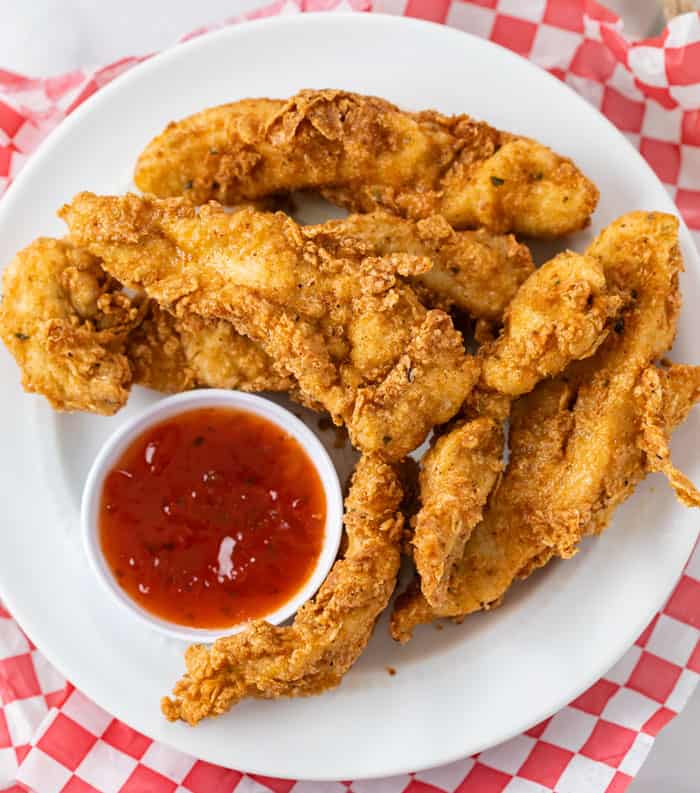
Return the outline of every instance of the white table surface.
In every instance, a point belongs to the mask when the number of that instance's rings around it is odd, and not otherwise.
[[[166,47],[185,33],[204,24],[227,18],[263,4],[266,0],[199,0],[195,3],[184,3],[173,0],[46,0],[2,0],[2,21],[0,25],[0,67],[36,76],[56,73],[82,65],[106,63],[125,55],[145,53]],[[629,793],[700,793],[700,689],[684,711],[662,732],[638,777],[629,788]],[[633,35],[642,35],[654,32],[659,23],[657,0],[602,0],[624,17],[627,31]]]

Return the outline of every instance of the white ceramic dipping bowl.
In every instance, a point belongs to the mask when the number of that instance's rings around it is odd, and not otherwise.
[[[229,628],[215,629],[199,629],[168,622],[146,611],[119,586],[104,558],[99,537],[99,512],[104,480],[118,459],[131,443],[149,427],[180,414],[202,408],[229,408],[255,414],[280,427],[297,441],[309,457],[320,478],[326,499],[326,518],[322,548],[314,569],[304,585],[281,608],[260,617],[274,624],[280,624],[293,615],[304,602],[313,596],[327,575],[336,557],[342,534],[343,505],[340,485],[334,465],[318,437],[301,421],[290,412],[265,398],[241,392],[218,389],[203,389],[186,392],[162,399],[122,426],[108,439],[93,462],[84,487],[81,508],[81,529],[84,548],[91,568],[118,605],[152,628],[172,637],[188,641],[205,642],[246,629],[246,623],[240,623]]]

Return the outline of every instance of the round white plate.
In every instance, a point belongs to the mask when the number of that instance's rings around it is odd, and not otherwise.
[[[0,586],[3,599],[36,644],[60,670],[97,703],[144,733],[208,761],[274,776],[307,779],[347,779],[390,775],[452,761],[511,737],[559,709],[606,671],[635,639],[672,588],[694,543],[698,517],[678,505],[660,476],[651,477],[615,515],[614,523],[602,538],[587,543],[573,561],[552,564],[509,593],[502,608],[468,618],[462,626],[424,627],[405,648],[392,643],[382,620],[366,652],[337,690],[311,699],[243,703],[226,716],[196,727],[165,723],[158,702],[182,672],[184,644],[153,632],[116,607],[89,571],[79,543],[78,504],[84,475],[103,438],[154,395],[138,389],[127,409],[113,418],[53,414],[41,398],[22,394],[15,364],[3,348],[0,352],[0,395],[2,534],[0,549]],[[591,229],[566,243],[580,250],[591,236],[620,214],[637,208],[676,211],[657,178],[621,134],[563,84],[502,48],[448,28],[394,17],[332,14],[268,20],[235,27],[193,41],[145,63],[107,87],[65,121],[30,162],[0,206],[0,259],[3,263],[38,234],[64,234],[53,212],[81,189],[110,193],[127,188],[137,155],[148,140],[170,121],[211,105],[247,96],[285,97],[304,87],[336,87],[383,96],[407,108],[435,108],[447,113],[469,112],[496,125],[535,137],[572,157],[600,187],[602,198]],[[685,227],[681,236],[688,270],[681,280],[685,299],[675,358],[696,361],[690,342],[700,336],[698,259]],[[678,433],[673,447],[677,463],[697,479],[700,466],[695,448],[700,416],[694,415]]]

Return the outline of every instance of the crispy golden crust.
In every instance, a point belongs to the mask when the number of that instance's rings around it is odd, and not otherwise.
[[[361,449],[393,450],[397,448],[405,450],[403,455],[394,454],[392,459],[398,459],[425,439],[434,425],[446,422],[453,417],[478,379],[479,368],[475,358],[465,357],[461,337],[457,335],[448,316],[441,311],[429,311],[421,325],[416,329],[392,368],[381,383],[358,389],[349,427],[352,443]]]
[[[130,334],[127,353],[134,368],[135,382],[165,393],[176,393],[195,387],[206,387],[232,389],[255,392],[262,391],[294,391],[294,379],[277,373],[269,357],[258,344],[236,332],[232,325],[224,320],[202,318],[194,314],[179,318],[160,308],[155,301],[149,301],[148,313],[141,324]]]
[[[420,280],[428,275],[410,278],[414,287],[418,286],[422,302],[445,308],[455,305],[477,316],[500,316],[521,282],[533,269],[528,249],[513,239],[484,232],[454,232],[442,218],[437,217],[416,223],[382,213],[307,227],[304,233],[337,255],[384,256],[405,253],[417,257],[430,257],[438,274],[435,289],[422,288]],[[289,372],[278,372],[271,359],[258,343],[240,334],[225,320],[204,318],[191,314],[178,318],[149,300],[142,321],[130,331],[125,352],[133,370],[133,382],[167,393],[175,393],[195,387],[231,388],[248,391],[285,391],[314,408],[320,408],[302,396]],[[49,260],[52,250],[64,248],[76,260],[81,255],[87,260],[91,255],[66,242],[53,245],[46,241],[32,249],[38,267],[45,267],[44,276],[47,281],[56,274]],[[65,392],[63,403],[86,404],[83,394]],[[120,286],[113,281],[111,287],[115,295]]]
[[[466,411],[478,417],[443,436],[425,459],[421,482],[422,508],[415,521],[414,556],[422,595],[436,609],[447,608],[450,576],[473,529],[481,520],[483,507],[500,474],[503,443],[501,425],[508,412],[508,401],[513,397],[531,390],[539,380],[561,373],[571,361],[591,356],[607,336],[609,322],[624,303],[619,296],[609,294],[602,267],[597,259],[565,252],[556,257],[531,275],[520,288],[506,312],[503,332],[497,340],[483,344],[478,354],[482,367],[479,389],[471,395]]]
[[[249,99],[206,110],[170,125],[146,147],[136,166],[135,181],[141,190],[162,197],[186,195],[196,204],[215,199],[228,204],[304,188],[319,189],[331,200],[359,213],[382,209],[407,217],[421,218],[440,213],[456,228],[484,227],[497,232],[511,231],[537,237],[558,237],[586,226],[598,200],[598,191],[571,162],[534,141],[504,133],[464,115],[448,117],[433,111],[406,113],[383,99],[334,90],[304,90],[288,100]]]
[[[216,388],[235,389],[254,392],[263,391],[291,391],[296,387],[292,376],[278,373],[271,358],[266,354],[260,345],[236,332],[231,323],[224,320],[208,320],[193,314],[177,320],[177,329],[181,339],[186,358],[196,373],[198,384]]]
[[[0,335],[22,371],[22,384],[27,391],[43,394],[55,409],[68,411],[83,410],[109,415],[114,413],[127,401],[133,374],[124,348],[129,331],[140,321],[141,312],[136,304],[120,292],[122,287],[104,272],[94,257],[64,241],[40,238],[19,253],[3,273],[3,299],[0,308]]]
[[[556,484],[542,513],[542,525],[537,528],[544,541],[563,554],[571,552],[584,534],[598,533],[606,527],[615,508],[630,495],[635,485],[647,473],[645,459],[639,448],[639,413],[634,394],[645,370],[672,346],[681,302],[677,278],[683,267],[678,241],[678,221],[672,215],[636,212],[621,217],[602,232],[587,251],[601,261],[609,284],[630,293],[633,302],[594,357],[572,365],[567,372],[567,385],[574,403],[575,424],[567,443],[565,458],[555,477]]]
[[[445,174],[441,186],[444,196],[439,210],[457,227],[473,227],[478,225],[496,231],[509,231],[536,238],[552,238],[563,236],[586,226],[597,205],[599,194],[596,186],[584,176],[570,159],[562,157],[544,146],[530,139],[521,138],[504,143],[492,156],[482,162],[461,155],[459,162]]]
[[[294,380],[289,374],[277,372],[272,361],[257,343],[236,332],[232,325],[224,320],[207,320],[193,314],[179,319],[150,300],[143,321],[130,333],[126,351],[134,371],[134,382],[164,393],[177,393],[195,387],[206,387],[232,389],[254,392],[263,391],[288,391],[296,393]],[[273,200],[246,203],[229,208],[233,212],[248,208],[266,210]]]
[[[555,380],[541,384],[533,393],[516,401],[512,409],[509,438],[509,460],[504,476],[490,497],[483,520],[474,528],[450,577],[447,596],[439,609],[433,608],[422,594],[417,580],[396,601],[392,615],[391,632],[394,639],[404,642],[410,639],[414,628],[442,616],[460,617],[473,611],[497,605],[517,574],[534,560],[541,551],[541,546],[533,542],[527,521],[529,513],[548,489],[553,468],[561,460],[561,442],[570,427],[571,414],[562,408],[562,393],[551,387]],[[550,553],[541,561],[548,561]]]
[[[438,439],[421,461],[420,486],[421,507],[414,519],[413,555],[423,594],[430,604],[439,608],[444,600],[452,568],[459,559],[474,527],[481,521],[485,504],[499,477],[503,467],[503,430],[501,422],[486,415],[460,424]]]
[[[576,398],[562,381],[549,381],[539,385],[535,391],[517,401],[514,407],[510,438],[511,446],[509,463],[504,477],[489,503],[485,518],[473,532],[451,582],[453,603],[437,609],[431,606],[421,592],[417,578],[397,600],[392,614],[391,633],[396,640],[404,642],[411,638],[414,628],[442,616],[460,618],[471,612],[497,606],[515,579],[525,578],[556,555],[567,555],[544,543],[540,529],[545,515],[540,511],[551,490],[551,479],[564,467],[566,445],[574,430],[575,419],[571,401]],[[642,376],[660,376],[663,384],[663,433],[666,439],[700,398],[700,367],[674,366],[666,372],[650,367]],[[627,482],[616,491],[614,504],[607,503],[607,512],[597,515],[596,531],[601,531],[615,506],[628,497],[645,474],[658,468],[640,434],[639,443],[625,450]],[[671,477],[670,481],[681,501],[690,506],[698,506],[696,490],[682,473],[678,479]],[[644,398],[638,389],[637,397]]]
[[[690,406],[700,397],[700,367],[677,366],[664,370],[650,367],[644,371],[634,394],[638,404],[641,429],[638,444],[641,451],[645,454],[648,472],[660,472],[664,474],[680,502],[689,507],[700,507],[700,493],[690,480],[672,464],[670,457],[669,440],[670,436],[669,414],[676,414],[680,405],[685,406],[685,414]]]
[[[21,367],[25,389],[43,394],[56,409],[112,414],[125,404],[132,384],[140,384],[168,394],[203,386],[255,391],[296,391],[292,377],[276,373],[271,361],[258,344],[236,333],[230,324],[222,320],[205,320],[192,314],[179,320],[152,301],[132,299],[122,292],[122,285],[105,273],[98,258],[65,240],[41,238],[19,254],[4,276],[4,303],[0,309],[0,334]]]
[[[433,265],[430,272],[408,279],[426,305],[448,309],[454,305],[477,317],[500,317],[520,285],[534,269],[529,250],[509,236],[492,235],[487,232],[455,232],[440,216],[416,223],[379,212],[304,228],[304,234],[337,256],[357,255],[382,256],[405,253],[413,256],[429,258]],[[293,376],[277,373],[272,360],[257,343],[240,334],[226,320],[206,319],[193,314],[178,319],[151,301],[148,316],[130,336],[128,354],[135,369],[135,382],[161,391],[174,393],[194,387],[232,388],[247,391],[288,391],[299,397]],[[437,274],[434,281],[428,281],[434,270]]]
[[[304,236],[304,229],[282,214],[269,214],[246,210],[230,216],[215,204],[196,210],[181,198],[164,201],[128,196],[119,199],[83,193],[61,211],[75,241],[101,257],[107,269],[129,287],[141,289],[181,319],[191,314],[230,321],[238,331],[258,342],[279,367],[293,375],[306,398],[322,404],[337,421],[347,424],[353,443],[362,450],[377,452],[389,459],[399,459],[421,443],[435,422],[449,420],[457,411],[475,381],[476,363],[464,351],[461,336],[443,311],[427,311],[410,288],[399,278],[419,274],[431,265],[426,259],[400,253],[385,258],[352,256],[337,258]],[[410,414],[410,422],[399,424],[396,418]]]
[[[496,341],[482,345],[479,351],[482,362],[482,387],[513,397],[529,392],[542,379],[559,374],[572,361],[591,357],[605,339],[615,316],[619,314],[624,304],[622,296],[609,293],[601,263],[594,257],[565,252],[555,257],[530,276],[520,288],[505,314],[503,331]]]
[[[679,308],[678,273],[683,269],[677,239],[677,220],[669,215],[639,212],[624,216],[603,231],[587,251],[601,262],[609,284],[629,290],[633,302],[618,325],[591,359],[572,364],[560,378],[543,382],[514,405],[510,438],[510,459],[504,478],[490,500],[483,522],[474,530],[449,582],[449,602],[438,610],[433,609],[415,588],[397,601],[392,621],[392,635],[402,642],[409,638],[414,626],[438,616],[458,617],[498,603],[515,577],[525,577],[554,555],[571,556],[582,536],[601,532],[607,525],[616,506],[626,499],[649,470],[664,470],[683,502],[697,504],[695,492],[684,477],[676,476],[666,457],[668,435],[700,395],[700,376],[693,368],[656,370],[652,363],[672,345]]]
[[[188,364],[180,335],[177,330],[175,317],[168,312],[163,310],[153,301],[148,301],[148,308],[143,320],[129,335],[126,351],[134,372],[134,381],[146,387],[165,393],[178,393],[197,386],[197,378],[193,370]]]
[[[169,720],[181,719],[193,724],[208,716],[221,715],[246,696],[270,699],[285,696],[310,696],[335,687],[362,652],[370,637],[377,618],[386,606],[395,586],[400,556],[399,545],[403,520],[398,508],[403,494],[395,471],[376,458],[362,457],[358,464],[346,502],[345,523],[347,547],[343,558],[337,561],[315,598],[300,608],[291,627],[275,627],[263,621],[254,621],[246,632],[217,640],[211,648],[200,645],[191,646],[186,653],[187,674],[175,685],[173,699],[165,698],[162,703],[163,712]]]
[[[304,228],[304,234],[336,255],[384,256],[403,253],[428,257],[434,265],[429,272],[409,279],[425,305],[446,309],[455,306],[477,317],[500,318],[519,286],[534,269],[528,247],[516,242],[512,236],[494,235],[482,230],[475,232],[455,232],[440,216],[416,222],[379,212]],[[130,336],[128,354],[135,369],[135,382],[160,391],[174,393],[196,386],[228,388],[250,391],[287,391],[301,399],[293,376],[276,371],[272,360],[257,343],[240,334],[226,320],[206,319],[193,314],[178,319],[151,300],[148,317]]]
[[[427,271],[411,277],[409,281],[423,302],[431,308],[449,309],[455,307],[478,319],[499,320],[520,286],[535,269],[527,246],[517,242],[513,235],[499,235],[484,230],[455,232],[442,216],[433,216],[417,222],[404,220],[380,210],[366,215],[352,215],[345,219],[331,221],[304,229],[304,235],[340,256],[352,252],[370,256],[388,256],[394,254],[408,254],[429,259],[432,265]]]

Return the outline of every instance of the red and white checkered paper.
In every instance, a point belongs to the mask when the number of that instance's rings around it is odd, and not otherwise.
[[[0,607],[0,790],[45,793],[223,793],[344,793],[503,793],[622,793],[638,771],[659,731],[681,710],[700,679],[700,547],[691,559],[671,598],[636,643],[610,672],[562,711],[516,738],[473,757],[439,768],[375,781],[312,783],[248,775],[202,762],[151,740],[106,713],[66,682],[30,642],[9,614]],[[504,45],[552,72],[604,113],[640,150],[674,198],[689,227],[700,233],[700,14],[688,14],[673,20],[660,36],[646,41],[629,42],[617,17],[593,0],[344,0],[286,0],[239,19],[226,20],[220,26],[274,14],[343,10],[400,14],[452,25]],[[131,57],[99,69],[83,69],[50,78],[30,78],[0,70],[0,194],[44,137],[83,100],[144,58]],[[186,39],[208,31],[200,28]]]

